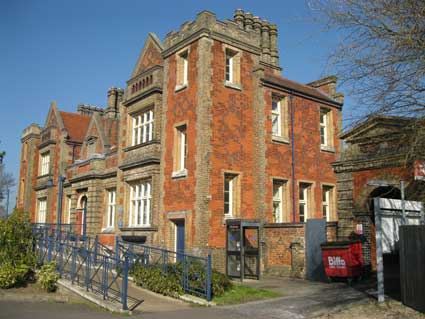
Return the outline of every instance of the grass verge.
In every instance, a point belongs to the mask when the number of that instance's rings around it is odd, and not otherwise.
[[[221,296],[215,297],[212,301],[218,305],[225,305],[242,303],[255,300],[276,298],[282,296],[278,293],[273,291],[263,289],[259,289],[241,285],[234,285]]]

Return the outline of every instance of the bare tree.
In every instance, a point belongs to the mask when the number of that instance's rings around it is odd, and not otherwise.
[[[349,120],[361,120],[370,115],[375,113],[420,118],[425,117],[425,2],[421,0],[311,0],[309,4],[319,21],[325,24],[328,30],[337,30],[342,36],[339,45],[331,55],[330,62],[349,94],[358,100],[358,106],[354,113],[357,115]]]
[[[0,206],[0,217],[3,215],[7,215],[7,208],[8,210],[7,204],[3,200],[7,199],[8,193],[11,187],[15,186],[15,180],[12,174],[10,173],[5,172],[5,167],[3,163],[3,159],[5,155],[5,151],[1,152],[0,153]]]

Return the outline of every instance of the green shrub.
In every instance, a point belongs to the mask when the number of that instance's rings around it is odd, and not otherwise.
[[[150,290],[154,292],[160,293],[167,296],[176,297],[180,296],[184,292],[181,286],[180,282],[177,277],[172,274],[163,275],[161,270],[159,267],[155,267],[146,268],[142,266],[136,265],[133,270],[133,277],[136,284]]]
[[[2,263],[0,266],[0,288],[5,289],[11,288],[23,284],[27,281],[30,274],[30,268],[25,265],[21,265],[17,267],[13,266],[12,263]]]
[[[28,214],[16,209],[9,218],[5,220],[0,220],[0,265],[5,264],[11,264],[16,267],[20,267],[22,265],[26,265],[32,268],[36,263],[36,256],[33,251],[33,247],[34,239],[32,231],[32,226]]]
[[[148,268],[138,265],[135,266],[132,272],[133,277],[136,284],[146,288],[146,289],[166,295],[175,297],[184,293],[183,289],[180,282],[182,276],[183,270],[181,263],[171,263],[167,265],[168,274],[163,275],[161,267],[156,266]],[[187,275],[192,289],[201,291],[206,280],[206,274],[202,265],[198,263],[191,263],[187,270]],[[230,279],[225,275],[214,270],[212,272],[212,296],[220,296],[232,286]]]
[[[57,271],[57,266],[55,262],[51,262],[48,264],[46,264],[42,266],[37,276],[42,288],[48,292],[53,292],[57,290],[57,282],[59,279],[59,274]]]
[[[188,278],[191,284],[192,288],[202,290],[205,282],[206,278],[205,266],[196,262],[194,262],[189,265],[187,270],[188,274]],[[233,286],[228,276],[217,271],[213,269],[211,281],[212,281],[212,296],[221,296],[227,290]],[[174,264],[168,264],[168,271],[174,274],[177,278],[181,278],[183,272],[182,263],[178,263]]]
[[[215,297],[222,296],[226,291],[230,289],[233,285],[229,277],[217,271],[213,270],[212,273],[212,295]]]

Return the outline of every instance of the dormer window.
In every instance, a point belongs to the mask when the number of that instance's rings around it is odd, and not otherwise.
[[[89,158],[93,156],[96,152],[96,145],[97,137],[93,136],[89,136],[86,141],[87,149],[87,158]]]

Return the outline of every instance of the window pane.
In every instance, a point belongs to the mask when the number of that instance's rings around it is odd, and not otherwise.
[[[273,135],[278,135],[279,131],[279,116],[274,114],[272,116],[272,131]]]
[[[278,102],[276,100],[272,100],[272,111],[276,111],[274,112],[278,111]]]

